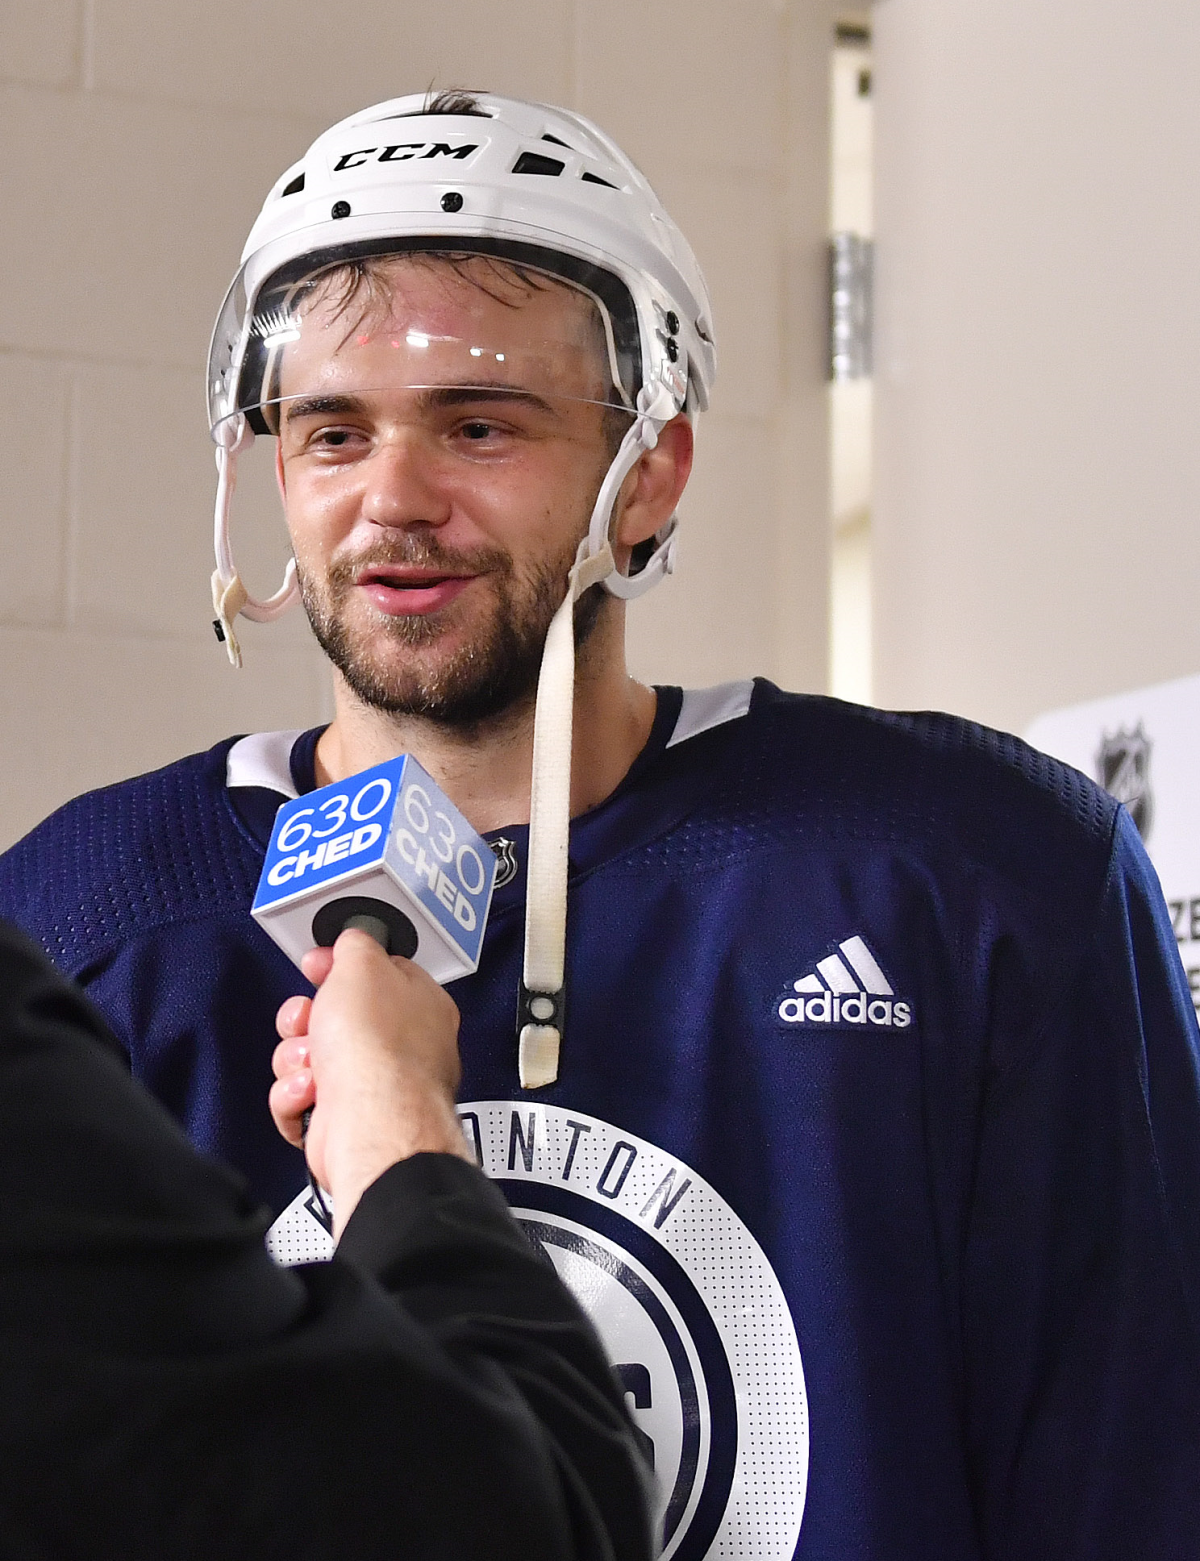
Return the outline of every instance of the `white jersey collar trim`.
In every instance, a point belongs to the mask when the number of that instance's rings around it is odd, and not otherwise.
[[[291,773],[291,751],[303,728],[250,734],[232,745],[227,755],[226,782],[228,788],[256,787],[270,790],[290,799],[298,795]],[[741,680],[704,689],[684,690],[679,715],[666,748],[673,747],[717,726],[748,714],[753,694],[753,680]]]
[[[754,687],[753,680],[748,679],[723,684],[704,689],[684,690],[681,708],[675,727],[666,747],[671,748],[717,726],[745,716],[749,713]]]
[[[256,733],[242,738],[233,744],[227,755],[226,782],[228,788],[255,787],[268,789],[292,800],[298,795],[291,773],[290,759],[293,745],[303,732],[303,728],[279,731]]]

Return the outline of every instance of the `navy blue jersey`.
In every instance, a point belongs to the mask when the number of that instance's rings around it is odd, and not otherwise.
[[[547,1257],[590,1307],[613,1356],[658,1482],[667,1556],[824,1561],[1120,1561],[1200,1555],[1200,1077],[1195,1016],[1157,882],[1126,813],[1081,775],[1013,739],[946,716],[886,714],[757,685],[695,695],[660,689],[652,738],[619,789],[571,826],[566,1021],[558,1082],[528,1095],[518,1088],[515,1015],[523,930],[525,828],[493,832],[509,880],[496,890],[480,971],[450,987],[462,1011],[463,1127]],[[205,1147],[237,1164],[301,1245],[306,1213],[302,1158],[277,1138],[265,1107],[277,1004],[307,985],[247,914],[279,798],[312,788],[315,733],[246,738],[68,804],[0,860],[0,911],[25,926],[104,1009],[141,1077]]]

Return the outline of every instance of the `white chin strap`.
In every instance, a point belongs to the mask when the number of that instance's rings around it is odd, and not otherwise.
[[[230,508],[236,485],[237,454],[251,446],[255,436],[242,413],[219,424],[215,432],[218,481],[214,521],[214,541],[216,564],[211,583],[215,616],[213,626],[218,639],[224,643],[231,663],[236,667],[242,666],[241,651],[233,625],[239,613],[256,622],[269,622],[278,617],[299,599],[294,559],[288,561],[282,586],[270,598],[260,601],[250,596],[234,564],[230,540]]]
[[[537,1089],[556,1081],[565,1014],[565,956],[575,655],[574,606],[580,595],[600,582],[613,594],[626,599],[642,593],[674,568],[675,519],[658,534],[656,551],[645,568],[632,578],[618,574],[609,538],[613,509],[622,482],[644,452],[655,447],[660,430],[678,409],[639,399],[639,415],[623,440],[597,496],[587,536],[582,540],[570,574],[567,594],[551,622],[542,657],[535,709],[523,972],[518,1004],[519,1077],[522,1089]]]

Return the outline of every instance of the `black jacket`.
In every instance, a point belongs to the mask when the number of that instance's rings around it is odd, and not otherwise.
[[[645,1481],[616,1385],[590,1325],[514,1224],[501,1197],[473,1167],[451,1156],[419,1155],[392,1168],[364,1193],[332,1264],[279,1270],[263,1251],[264,1220],[233,1173],[195,1153],[166,1113],[131,1081],[100,1017],[20,935],[0,923],[0,1557],[10,1558],[325,1558],[488,1558],[642,1558],[651,1555]]]

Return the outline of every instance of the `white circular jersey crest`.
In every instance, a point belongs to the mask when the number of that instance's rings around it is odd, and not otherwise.
[[[795,1328],[779,1282],[757,1241],[723,1198],[687,1165],[658,1147],[597,1118],[555,1106],[508,1100],[466,1103],[458,1108],[465,1135],[485,1173],[501,1187],[516,1217],[589,1314],[621,1379],[643,1449],[653,1464],[658,1491],[664,1561],[791,1561],[798,1540],[809,1464],[805,1384]],[[277,1262],[294,1263],[328,1258],[333,1243],[311,1194],[305,1191],[278,1218],[266,1241]]]
[[[794,1325],[777,1278],[757,1241],[722,1197],[687,1165],[654,1145],[579,1111],[518,1101],[487,1101],[459,1106],[465,1134],[486,1174],[500,1185],[525,1232],[539,1245],[592,1319],[616,1368],[658,1485],[664,1561],[790,1561],[797,1542],[806,1489],[809,1434],[803,1373]]]

